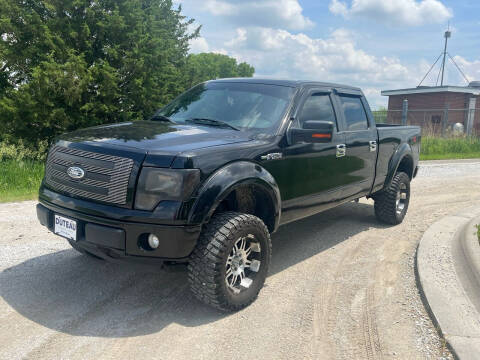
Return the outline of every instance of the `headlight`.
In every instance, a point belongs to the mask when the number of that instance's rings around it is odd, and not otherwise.
[[[135,208],[142,210],[153,210],[161,200],[175,200],[180,201],[188,198],[192,193],[199,181],[200,177],[200,172],[196,169],[190,169],[186,170],[180,169],[167,169],[159,168],[146,167],[142,168],[138,183],[135,200]]]

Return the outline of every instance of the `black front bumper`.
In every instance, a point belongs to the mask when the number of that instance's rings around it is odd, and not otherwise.
[[[109,259],[140,260],[144,262],[151,260],[186,260],[195,247],[201,228],[200,226],[186,226],[163,225],[148,223],[119,221],[119,220],[95,216],[65,208],[43,201],[37,207],[37,216],[41,224],[47,227],[50,231],[54,232],[54,214],[60,215],[77,221],[77,236],[76,245],[98,256]],[[148,234],[155,234],[160,240],[160,246],[155,249],[148,249],[147,240]]]

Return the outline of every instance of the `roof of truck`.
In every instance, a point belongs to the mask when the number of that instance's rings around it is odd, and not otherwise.
[[[252,83],[283,86],[296,87],[307,85],[311,85],[325,87],[339,88],[356,90],[360,91],[360,88],[342,84],[315,81],[305,80],[285,80],[281,79],[261,78],[226,78],[222,79],[211,80],[211,82],[239,82]]]

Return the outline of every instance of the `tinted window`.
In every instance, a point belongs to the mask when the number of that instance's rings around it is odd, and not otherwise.
[[[347,128],[346,129],[347,131],[364,130],[368,129],[368,122],[366,114],[362,103],[360,97],[340,95],[339,97],[342,109],[344,113],[346,121]]]
[[[330,121],[336,123],[335,115],[331,101],[329,95],[325,94],[312,94],[305,102],[302,110],[300,116],[300,123],[302,124],[306,121],[311,120],[315,120]]]
[[[244,130],[251,130],[264,131],[268,129],[277,127],[293,97],[295,89],[288,87],[272,85],[248,83],[211,82],[198,85],[184,93],[157,113],[170,117],[173,121],[181,123],[193,118],[202,118],[220,120]]]

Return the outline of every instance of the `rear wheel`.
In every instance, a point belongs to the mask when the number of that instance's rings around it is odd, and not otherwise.
[[[402,222],[408,209],[410,194],[410,178],[405,172],[398,172],[394,177],[389,187],[374,195],[375,205],[374,203],[375,214],[378,220],[385,223],[395,225]]]
[[[232,212],[226,212],[214,216],[201,235],[198,243],[192,255],[188,266],[190,287],[192,291],[198,299],[211,306],[224,311],[235,311],[246,307],[255,300],[265,281],[271,257],[271,243],[269,233],[262,220],[252,215]]]

